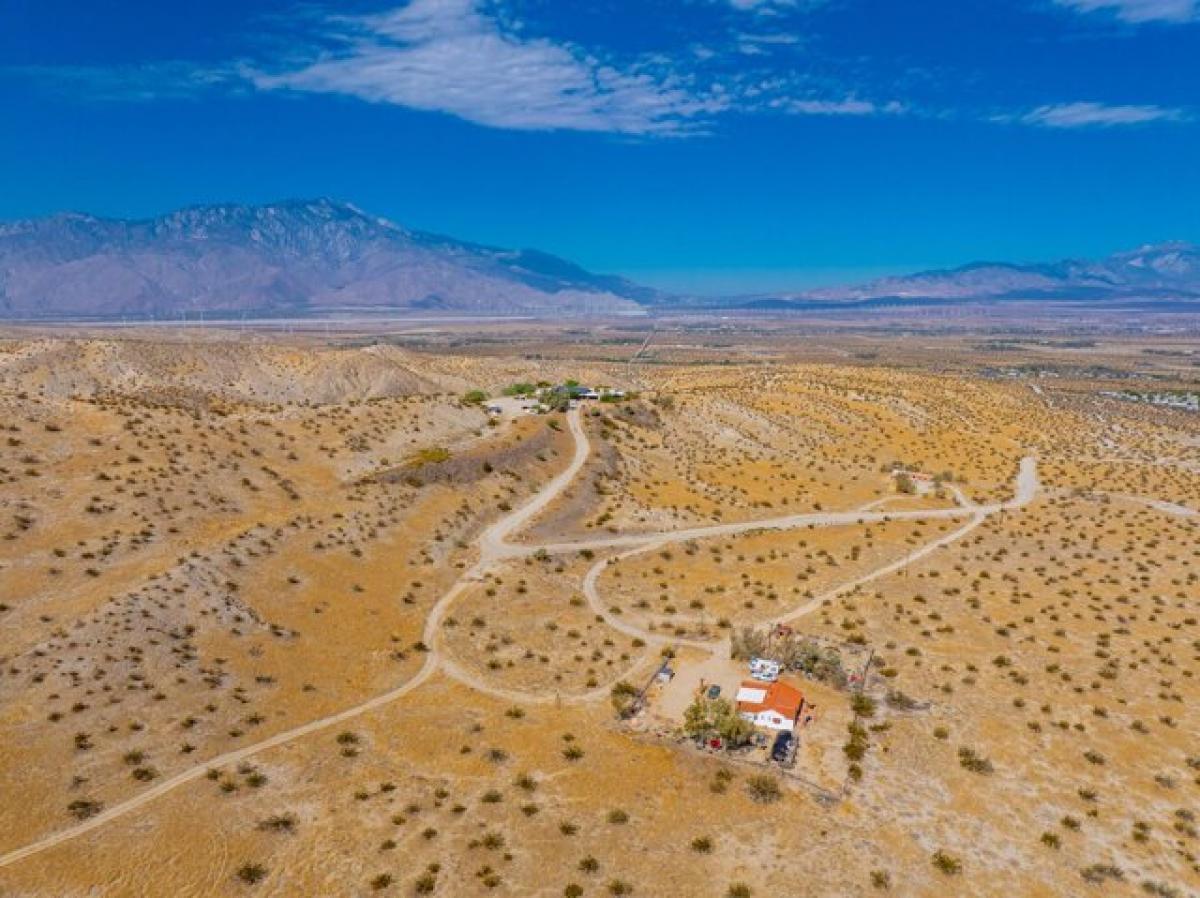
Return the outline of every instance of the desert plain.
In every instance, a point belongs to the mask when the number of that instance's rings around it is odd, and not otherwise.
[[[494,328],[308,329],[10,329],[0,349],[0,897],[84,896],[945,896],[1188,896],[1200,892],[1200,623],[1200,344],[1186,336],[804,332],[788,328],[509,325]],[[815,711],[799,731],[794,762],[780,766],[755,747],[717,748],[686,733],[687,707],[712,683],[737,688],[748,643],[767,652],[780,633],[827,649],[838,668],[787,674]],[[525,407],[521,386],[580,384],[619,391],[542,414]]]

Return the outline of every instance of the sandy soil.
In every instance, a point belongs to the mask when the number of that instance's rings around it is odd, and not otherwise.
[[[1200,424],[1195,417],[1103,395],[1152,364],[1160,377],[1188,375],[1124,342],[1084,349],[1034,346],[1004,361],[1012,376],[966,342],[839,341],[802,360],[770,335],[725,349],[668,338],[635,370],[580,341],[572,352],[428,351],[293,339],[192,341],[136,334],[18,337],[0,345],[0,769],[0,895],[420,895],[645,895],[686,896],[769,895],[1186,895],[1198,893],[1197,604],[1200,587]],[[727,658],[731,633],[779,619],[869,665],[864,704],[827,682],[796,680],[818,710],[789,772],[753,754],[702,753],[678,735],[681,714],[702,680],[734,691],[742,668]],[[573,376],[637,388],[641,398],[553,418],[508,416],[493,425],[461,396],[467,389]],[[608,695],[614,681],[643,686],[666,653],[677,675],[632,722],[617,719]],[[897,465],[945,478],[937,492],[904,496],[889,472]],[[846,753],[852,725],[862,734],[861,759]]]

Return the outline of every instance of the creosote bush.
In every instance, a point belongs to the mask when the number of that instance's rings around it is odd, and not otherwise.
[[[933,854],[931,859],[934,867],[940,872],[946,875],[956,875],[961,873],[962,869],[962,864],[960,860],[952,855],[940,849]]]
[[[746,782],[747,792],[754,801],[761,803],[772,803],[782,799],[782,792],[776,778],[766,774],[758,774],[748,778]]]
[[[259,883],[267,876],[268,871],[263,865],[256,863],[247,863],[239,867],[236,873],[237,878],[242,882],[249,885],[253,885]]]

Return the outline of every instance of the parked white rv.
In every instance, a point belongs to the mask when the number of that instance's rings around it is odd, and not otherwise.
[[[769,659],[755,658],[750,661],[749,668],[751,677],[756,680],[763,682],[775,682],[779,677],[782,669],[780,663]]]

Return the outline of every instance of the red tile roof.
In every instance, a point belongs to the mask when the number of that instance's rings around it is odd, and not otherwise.
[[[761,702],[738,701],[738,711],[757,715],[765,711],[771,710],[788,719],[795,720],[798,716],[804,701],[802,693],[794,687],[781,681],[766,683],[753,680],[744,680],[740,686],[744,689],[756,689],[766,693]]]

